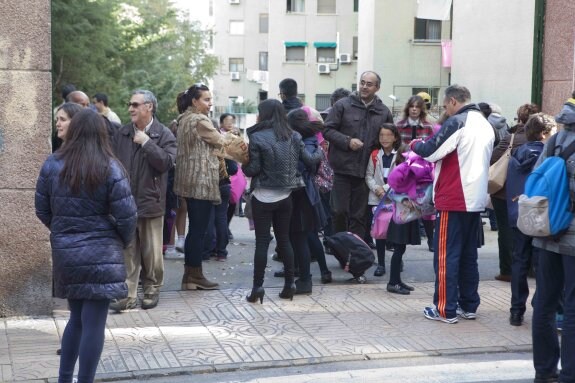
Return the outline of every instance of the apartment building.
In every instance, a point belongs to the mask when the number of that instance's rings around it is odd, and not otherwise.
[[[309,105],[321,110],[329,107],[329,98],[333,90],[339,87],[350,89],[355,86],[357,74],[356,66],[357,52],[357,0],[218,0],[213,3],[215,20],[214,51],[219,58],[221,65],[214,79],[214,93],[215,115],[231,110],[240,116],[240,127],[245,127],[258,102],[266,98],[277,97],[279,81],[289,76],[298,82],[300,97]]]
[[[449,45],[451,38],[451,1],[439,0],[359,0],[359,22],[358,35],[359,39],[358,54],[358,71],[373,70],[381,75],[382,81],[379,95],[387,106],[393,109],[397,118],[409,97],[423,90],[432,96],[433,114],[438,114],[441,102],[440,93],[450,82],[450,68],[448,60],[442,61],[442,43]]]
[[[214,54],[220,59],[220,66],[213,80],[214,113],[216,117],[225,112],[236,113],[238,126],[242,129],[255,120],[246,121],[246,115],[255,113],[260,100],[267,98],[268,82],[268,33],[269,29],[268,6],[269,2],[265,0],[216,0],[212,2],[214,16],[213,41]]]

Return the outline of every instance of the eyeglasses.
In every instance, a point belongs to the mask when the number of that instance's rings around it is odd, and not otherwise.
[[[145,102],[141,103],[135,102],[128,102],[127,105],[128,109],[130,107],[137,108],[141,105],[148,104],[151,102]]]

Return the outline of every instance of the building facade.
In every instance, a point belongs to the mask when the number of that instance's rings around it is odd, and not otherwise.
[[[360,0],[359,5],[359,26],[358,73],[372,69],[383,77],[379,95],[385,103],[394,110],[395,117],[399,117],[406,102],[409,97],[423,90],[432,96],[433,114],[438,114],[441,102],[439,94],[450,82],[450,67],[442,64],[442,43],[451,41],[451,27],[449,5],[441,18],[445,20],[418,18],[418,6],[423,0],[407,0],[398,2],[394,0]],[[439,3],[447,3],[443,0]]]
[[[508,121],[513,121],[519,106],[531,102],[532,97],[534,17],[535,1],[513,0],[502,1],[494,0],[475,0],[459,1],[453,2],[453,47],[452,82],[464,85],[469,88],[474,102],[492,102],[499,105]]]
[[[285,78],[294,78],[298,83],[298,92],[305,103],[320,110],[329,107],[329,98],[334,89],[343,87],[351,90],[356,83],[357,35],[357,1],[341,0],[223,0],[214,3],[215,24],[214,53],[220,58],[220,68],[214,79],[215,116],[225,112],[235,112],[239,117],[239,127],[243,128],[254,120],[249,118],[261,100],[278,97],[278,83]]]

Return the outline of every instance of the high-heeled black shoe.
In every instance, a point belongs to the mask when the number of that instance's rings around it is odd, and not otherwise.
[[[282,299],[288,299],[293,301],[293,295],[294,297],[296,291],[296,287],[295,283],[290,283],[292,284],[285,284],[281,292],[279,293],[279,297]]]
[[[246,296],[246,300],[251,303],[256,303],[258,299],[260,300],[260,304],[263,304],[263,300],[265,293],[265,292],[264,288],[260,286],[261,287],[253,287],[251,292],[250,295]]]

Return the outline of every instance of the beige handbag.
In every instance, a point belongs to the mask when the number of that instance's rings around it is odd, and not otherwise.
[[[501,157],[493,164],[489,167],[488,186],[488,194],[493,194],[497,192],[502,189],[505,184],[508,169],[508,165],[510,157],[514,139],[514,134],[512,133],[510,142],[508,147]]]
[[[214,150],[214,152],[217,156],[233,160],[242,164],[246,164],[249,158],[248,151],[248,146],[243,139],[243,138],[231,132],[227,132],[224,136],[224,141],[223,146],[219,149]]]

